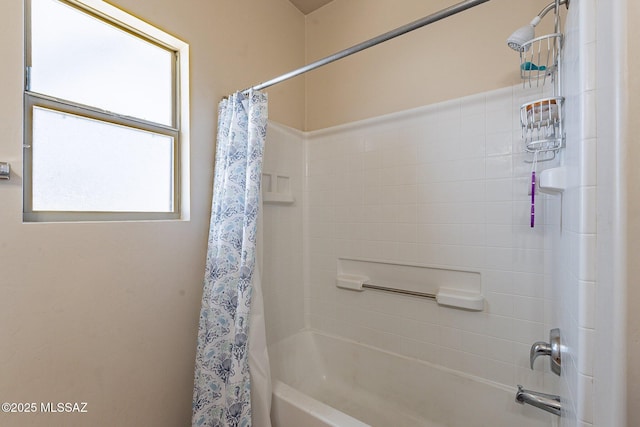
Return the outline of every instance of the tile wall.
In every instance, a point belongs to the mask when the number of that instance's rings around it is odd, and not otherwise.
[[[267,339],[268,345],[281,340],[305,328],[304,317],[303,256],[303,194],[304,172],[304,133],[269,121],[265,151],[263,171],[288,176],[292,195],[295,200],[293,204],[276,204],[264,203],[262,214],[263,227],[262,262],[262,286],[264,297]]]
[[[561,164],[567,169],[568,185],[562,197],[549,198],[548,208],[554,221],[548,225],[547,244],[553,248],[553,260],[548,279],[559,286],[554,287],[554,323],[561,328],[564,349],[562,365],[563,370],[560,393],[564,402],[566,415],[562,420],[562,426],[593,426],[593,407],[594,359],[596,288],[596,172],[597,148],[595,96],[596,82],[596,65],[595,2],[590,0],[571,3],[566,22],[564,58],[564,76],[566,99],[566,147],[561,156]]]
[[[547,340],[552,317],[551,288],[546,268],[552,258],[545,248],[546,215],[546,196],[538,196],[536,228],[529,228],[530,198],[527,194],[531,171],[520,142],[519,105],[542,96],[541,89],[526,89],[516,86],[306,134],[305,230],[305,313],[310,327],[511,386],[518,384],[541,391],[555,391],[558,381],[541,358],[532,372],[529,368],[529,348],[534,341]],[[339,257],[363,258],[480,271],[482,292],[486,300],[485,311],[478,313],[436,306],[432,301],[372,291],[358,293],[334,287]],[[517,72],[517,56],[513,68]]]
[[[594,401],[598,363],[595,355],[597,294],[602,293],[596,257],[596,192],[600,186],[596,172],[603,147],[597,146],[596,86],[601,79],[596,74],[595,0],[573,1],[567,17],[564,68],[567,146],[556,160],[538,168],[566,166],[570,184],[562,196],[539,195],[536,210],[539,214],[535,229],[528,227],[529,197],[527,193],[530,170],[521,146],[518,109],[522,103],[543,96],[539,89],[508,88],[306,134],[270,122],[264,170],[290,174],[295,201],[294,205],[264,205],[265,238],[263,279],[269,343],[276,342],[306,327],[310,327],[511,386],[520,383],[531,389],[561,394],[566,410],[560,425],[585,427],[603,424]],[[371,291],[356,293],[334,287],[339,257],[381,260],[480,271],[486,311],[478,313],[440,307],[430,301]],[[531,372],[528,367],[529,346],[536,340],[547,341],[549,328],[561,327],[565,352],[562,379],[548,372],[548,363],[542,357]]]

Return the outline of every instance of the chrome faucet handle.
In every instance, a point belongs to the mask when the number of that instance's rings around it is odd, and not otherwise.
[[[550,338],[549,343],[539,341],[533,344],[530,351],[530,366],[532,370],[536,358],[540,356],[551,356],[551,371],[560,376],[561,372],[561,353],[560,330],[556,328],[550,331]]]
[[[530,352],[530,367],[533,371],[534,362],[538,356],[551,356],[551,345],[545,342],[539,341],[534,343],[531,347]]]

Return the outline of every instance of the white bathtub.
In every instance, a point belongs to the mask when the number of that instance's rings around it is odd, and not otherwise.
[[[548,427],[557,424],[558,418],[534,408],[517,404],[514,400],[515,390],[414,359],[383,351],[351,341],[306,330],[269,347],[274,387],[272,409],[273,427],[457,427]]]

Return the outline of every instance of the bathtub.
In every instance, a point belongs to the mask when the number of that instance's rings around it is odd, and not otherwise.
[[[557,425],[559,418],[531,407],[520,405],[514,402],[515,389],[486,381],[435,365],[381,350],[362,344],[312,331],[304,331],[269,347],[273,382],[272,421],[274,427],[483,427],[547,427]]]

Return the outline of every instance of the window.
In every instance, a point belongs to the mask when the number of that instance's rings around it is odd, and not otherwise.
[[[187,83],[188,45],[100,0],[27,0],[26,49],[24,175],[24,220],[30,221],[170,219],[181,218],[185,172],[181,160],[187,144]]]

